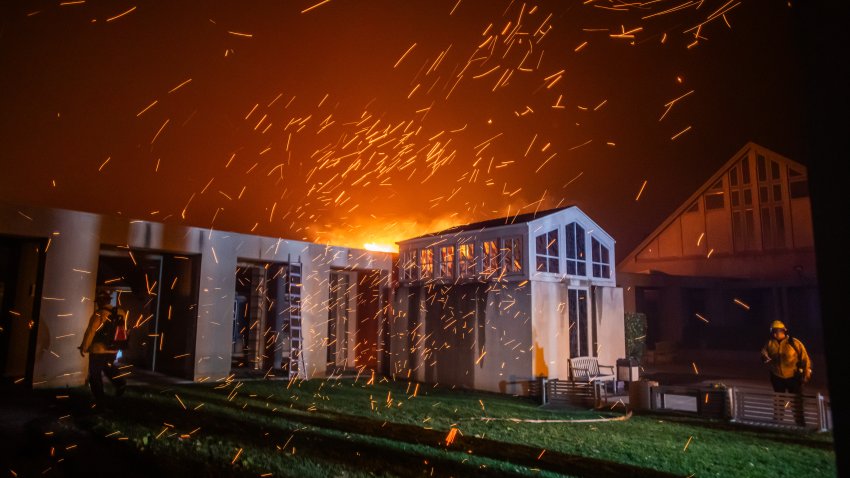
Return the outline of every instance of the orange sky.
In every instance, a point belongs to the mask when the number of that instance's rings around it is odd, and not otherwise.
[[[150,3],[92,1],[63,5],[53,2],[4,2],[0,54],[4,106],[0,111],[3,171],[0,180],[0,199],[21,204],[41,204],[161,221],[360,247],[367,243],[386,244],[457,224],[576,203],[617,238],[620,258],[749,139],[806,164],[797,133],[802,120],[793,8],[781,3],[735,6],[719,1],[671,12],[666,2],[624,7],[618,2],[332,1],[310,8],[320,2],[167,2]]]

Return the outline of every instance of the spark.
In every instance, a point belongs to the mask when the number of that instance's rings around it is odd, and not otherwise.
[[[157,132],[151,141],[150,145],[151,144],[153,144],[159,135],[163,130],[166,126],[170,120],[171,119],[166,119],[166,120]]]
[[[445,440],[446,441],[446,445],[449,446],[454,442],[458,433],[458,429],[454,427],[452,427],[448,433]]]
[[[140,116],[159,102],[156,100],[139,112],[136,116],[138,117]]]
[[[229,34],[236,36],[244,37],[248,38],[252,38],[254,36],[251,34],[244,33],[232,31],[228,31]]]
[[[703,233],[701,233],[697,241],[696,245],[698,246],[702,243],[701,242],[705,235],[704,231]]]
[[[108,157],[100,166],[98,169],[98,172],[100,172],[106,165],[110,160],[111,158],[112,157]]]
[[[235,464],[235,463],[243,451],[243,448],[239,448],[231,463],[231,465]]]
[[[324,0],[306,9],[301,11],[302,14],[306,13],[316,8],[329,2],[331,0]]]
[[[635,201],[638,201],[644,190],[647,184],[648,180],[644,180],[644,181],[635,199]]]
[[[687,441],[683,449],[683,452],[687,450],[688,447],[692,440],[693,436],[690,436]]]
[[[688,126],[683,130],[671,137],[671,140],[675,140],[680,136],[691,129],[691,126]]]
[[[115,20],[124,16],[130,13],[135,10],[136,10],[137,6],[133,6],[133,7],[126,11],[120,14],[110,18],[106,19],[106,22],[109,22]]]
[[[694,361],[693,363],[692,361],[692,367],[694,371],[694,372],[697,376],[699,373],[697,366]]]
[[[417,44],[418,43],[413,43],[397,61],[392,68],[396,68],[402,61],[414,48]]]
[[[750,306],[744,302],[737,298],[736,298],[732,300],[735,303],[746,310],[750,310]]]
[[[172,89],[167,93],[172,93],[176,91],[182,87],[192,81],[192,80],[193,79],[189,78]]]
[[[701,320],[707,323],[709,323],[709,320],[705,318],[705,317],[698,313],[695,313],[695,316]]]

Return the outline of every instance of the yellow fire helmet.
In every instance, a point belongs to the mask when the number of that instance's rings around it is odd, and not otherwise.
[[[776,320],[772,322],[770,329],[771,331],[774,329],[780,329],[788,331],[787,330],[787,329],[782,321]]]

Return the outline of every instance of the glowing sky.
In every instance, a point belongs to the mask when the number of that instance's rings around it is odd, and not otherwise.
[[[750,139],[805,164],[798,132],[803,120],[794,6],[782,2],[666,1],[648,3],[540,1],[306,1],[280,2],[145,2],[131,1],[5,2],[0,8],[0,82],[1,200],[123,215],[135,218],[345,245],[384,244],[458,224],[569,204],[579,205],[617,239],[620,258]]]

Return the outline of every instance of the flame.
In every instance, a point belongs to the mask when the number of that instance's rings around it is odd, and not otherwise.
[[[371,251],[391,253],[398,253],[398,246],[393,244],[368,243],[364,244],[364,249]]]

